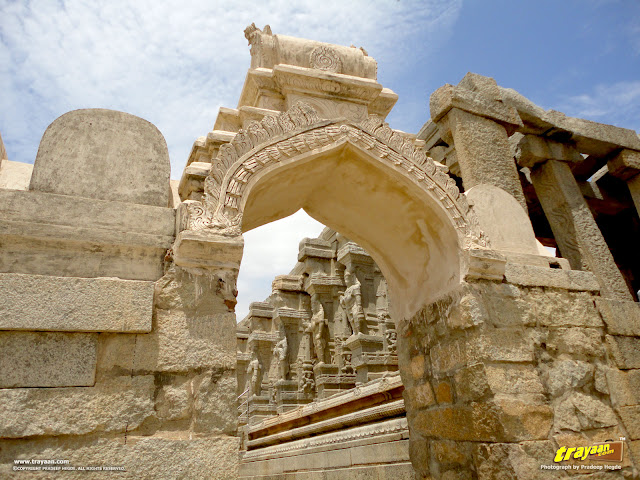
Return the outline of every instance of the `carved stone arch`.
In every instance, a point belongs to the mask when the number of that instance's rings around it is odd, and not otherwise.
[[[423,217],[412,229],[425,238],[448,237],[446,242],[423,255],[439,256],[444,251],[455,249],[443,262],[461,264],[461,252],[475,248],[487,248],[487,240],[478,227],[477,221],[464,196],[460,194],[454,180],[440,168],[405,136],[393,130],[375,114],[360,123],[343,119],[322,120],[310,105],[299,102],[291,109],[276,116],[269,116],[240,130],[232,142],[221,147],[206,181],[203,203],[189,203],[188,229],[205,231],[230,236],[237,236],[258,225],[251,221],[249,227],[243,224],[245,208],[255,186],[269,175],[275,175],[314,159],[335,156],[345,149],[369,163],[373,169],[378,169],[421,196],[423,204],[432,214]],[[416,275],[393,271],[393,259],[381,260],[385,276],[390,275],[395,292],[408,291],[406,301],[412,300],[412,305],[403,312],[403,317],[421,306],[431,297],[415,294],[422,284],[429,284],[424,273]],[[463,274],[455,267],[440,279],[441,283],[451,282],[454,277],[459,280]],[[367,238],[352,238],[362,244]],[[375,258],[375,245],[369,245],[374,251],[369,251]],[[438,224],[437,231],[429,223]]]
[[[196,206],[190,217],[189,229],[212,228],[222,233],[237,234],[241,225],[243,210],[251,177],[263,169],[275,168],[284,160],[294,159],[298,156],[313,150],[346,141],[369,152],[382,162],[401,172],[409,179],[436,197],[448,214],[461,239],[461,247],[487,247],[487,240],[479,229],[474,214],[469,208],[466,197],[460,193],[454,180],[440,169],[423,151],[416,149],[411,141],[404,136],[394,131],[375,114],[362,122],[356,123],[344,119],[321,120],[313,108],[300,101],[294,107],[278,116],[267,116],[260,122],[253,122],[244,130],[240,130],[232,142],[221,147],[210,174],[205,183],[204,207]]]

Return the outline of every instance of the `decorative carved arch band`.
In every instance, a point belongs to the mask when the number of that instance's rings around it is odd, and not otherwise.
[[[252,177],[265,169],[276,168],[281,162],[333,144],[348,142],[365,151],[382,163],[400,173],[420,188],[426,191],[442,206],[461,240],[460,245],[464,248],[487,246],[486,236],[480,231],[474,213],[469,208],[465,195],[460,193],[453,179],[436,166],[433,160],[422,151],[415,148],[412,141],[391,129],[378,115],[371,115],[364,121],[357,123],[343,119],[321,120],[314,109],[305,103],[298,102],[293,108],[276,116],[266,116],[260,122],[254,121],[244,130],[240,130],[232,142],[221,146],[210,173],[205,182],[205,193],[203,202],[193,202],[188,205],[189,213],[186,228],[192,230],[213,229],[216,233],[226,235],[241,235],[242,215],[249,191],[248,185]]]

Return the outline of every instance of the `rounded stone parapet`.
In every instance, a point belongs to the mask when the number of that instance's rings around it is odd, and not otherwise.
[[[123,112],[103,109],[83,109],[69,112],[56,119],[47,129],[42,138],[36,158],[29,190],[98,199],[164,207],[169,203],[170,162],[165,139],[157,128],[146,120]]]

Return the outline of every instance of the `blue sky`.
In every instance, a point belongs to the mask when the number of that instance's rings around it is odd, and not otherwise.
[[[428,95],[444,83],[457,83],[468,70],[495,78],[500,85],[513,88],[541,106],[571,115],[640,130],[640,0],[452,0],[402,1],[328,0],[308,2],[269,0],[256,3],[184,0],[177,2],[107,0],[103,1],[0,1],[0,129],[10,160],[33,163],[43,131],[56,117],[76,108],[100,107],[126,111],[153,122],[165,136],[169,147],[173,178],[179,178],[194,139],[211,131],[219,106],[235,107],[251,57],[242,31],[249,23],[270,24],[273,32],[339,44],[364,46],[378,62],[379,81],[401,97],[387,120],[393,128],[415,133],[428,118]],[[245,234],[246,249],[239,285],[239,319],[246,313],[249,301],[261,300],[269,293],[272,276],[287,272],[295,263],[298,241],[305,236],[316,236],[322,227],[302,213]]]

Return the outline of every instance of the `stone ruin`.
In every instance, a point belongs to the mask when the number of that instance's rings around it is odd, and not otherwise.
[[[398,97],[376,81],[377,64],[365,51],[283,36],[251,26],[244,31],[251,47],[251,63],[237,109],[221,108],[212,131],[195,142],[180,182],[169,181],[169,159],[164,138],[152,124],[126,113],[97,109],[72,111],[55,120],[44,133],[33,167],[12,161],[0,150],[0,477],[42,478],[63,474],[49,469],[82,470],[86,478],[102,477],[108,468],[121,478],[256,478],[265,479],[411,478],[422,479],[569,478],[572,468],[590,478],[638,478],[640,466],[640,257],[640,139],[636,132],[547,111],[489,78],[469,73],[458,84],[441,86],[430,98],[430,118],[416,135],[394,130],[384,120]],[[275,280],[269,300],[252,304],[250,315],[237,326],[234,310],[243,245],[242,233],[302,209],[329,227],[318,239],[304,239],[294,271]],[[557,458],[559,452],[620,440],[622,460]]]

